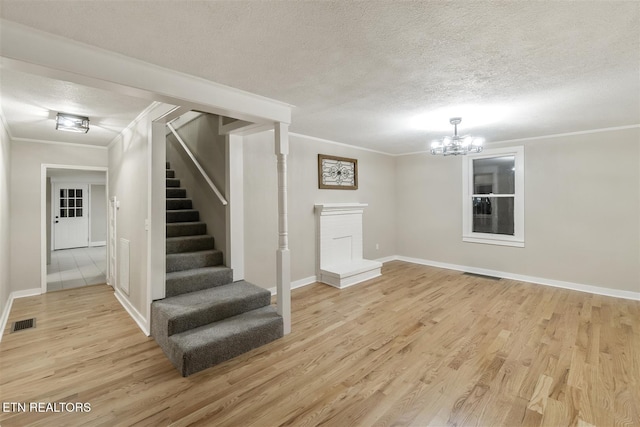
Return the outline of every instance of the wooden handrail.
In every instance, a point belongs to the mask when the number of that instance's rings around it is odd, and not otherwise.
[[[228,203],[224,197],[207,174],[195,157],[186,144],[178,134],[174,128],[170,123],[167,123],[167,126],[176,138],[189,157],[203,177],[213,191],[216,195],[222,204],[226,206]]]

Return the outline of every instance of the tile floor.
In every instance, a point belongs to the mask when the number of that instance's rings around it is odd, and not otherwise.
[[[92,247],[59,250],[53,251],[51,255],[51,264],[47,266],[47,291],[61,290],[102,283],[106,283],[106,246]]]

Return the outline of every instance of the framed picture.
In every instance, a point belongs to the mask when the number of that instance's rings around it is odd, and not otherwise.
[[[354,190],[358,188],[358,178],[357,159],[355,159],[318,154],[318,184],[320,189],[333,189]]]

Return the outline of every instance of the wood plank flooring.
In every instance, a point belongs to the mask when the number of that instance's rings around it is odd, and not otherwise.
[[[108,286],[102,285],[61,291],[15,300],[8,322],[37,316],[37,328],[9,334],[7,329],[0,345],[0,402],[12,402],[90,402],[90,412],[0,412],[1,426],[120,425],[173,426],[389,426],[393,425],[440,426],[640,426],[640,302],[619,299],[506,280],[494,280],[464,275],[459,272],[394,261],[384,265],[382,277],[342,290],[317,283],[292,291],[293,333],[284,338],[188,378],[182,378],[152,339],[144,336],[116,300]]]

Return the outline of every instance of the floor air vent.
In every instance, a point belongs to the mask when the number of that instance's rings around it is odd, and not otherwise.
[[[493,280],[501,280],[501,278],[499,277],[485,275],[467,272],[463,273],[465,275],[481,278]]]
[[[35,328],[35,323],[36,319],[35,318],[32,318],[28,319],[22,320],[12,323],[11,332],[11,333],[16,332],[27,329]]]

